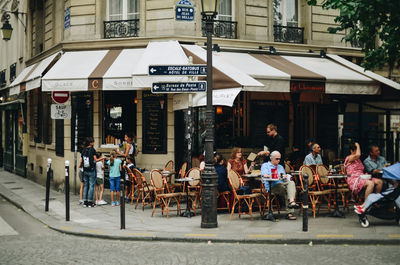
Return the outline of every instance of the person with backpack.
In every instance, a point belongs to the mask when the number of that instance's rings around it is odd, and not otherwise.
[[[82,151],[81,156],[81,162],[83,170],[84,190],[83,194],[83,198],[84,202],[83,207],[94,207],[97,205],[93,201],[95,187],[96,179],[96,162],[105,159],[101,158],[97,159],[96,155],[96,151],[93,146],[94,146],[94,141],[93,137],[87,137],[85,140],[85,146]]]

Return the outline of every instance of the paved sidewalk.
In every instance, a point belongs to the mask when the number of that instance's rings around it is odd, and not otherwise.
[[[126,203],[126,230],[120,230],[120,207],[100,206],[93,208],[84,208],[78,204],[78,197],[70,193],[70,222],[65,221],[65,194],[51,189],[50,196],[49,212],[44,212],[45,198],[45,187],[22,177],[0,170],[0,195],[13,203],[54,230],[69,234],[126,240],[149,240],[198,241],[256,243],[276,243],[299,244],[335,244],[400,244],[400,226],[393,221],[386,221],[370,217],[369,218],[371,224],[369,228],[361,228],[355,212],[346,213],[346,218],[334,218],[322,213],[314,219],[310,215],[309,220],[308,232],[302,232],[302,216],[298,216],[296,221],[285,220],[283,212],[280,216],[280,220],[275,223],[261,219],[258,213],[254,214],[255,218],[252,222],[249,216],[245,215],[240,218],[235,214],[231,222],[229,218],[230,214],[218,214],[218,228],[212,229],[200,229],[201,215],[190,218],[179,217],[173,211],[169,218],[157,212],[151,217],[152,206],[146,206],[143,212],[139,206],[135,211],[134,205]],[[109,190],[106,190],[106,200],[109,199]],[[186,208],[184,203],[181,208]]]

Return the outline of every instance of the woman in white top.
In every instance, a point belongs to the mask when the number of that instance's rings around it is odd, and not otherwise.
[[[125,157],[131,156],[134,158],[137,152],[136,151],[136,147],[134,142],[134,138],[137,137],[132,133],[126,133],[124,138],[126,143],[126,147],[125,148],[124,153],[123,153],[118,150],[117,151],[118,154]],[[133,159],[133,163],[136,167],[136,164],[134,160]]]

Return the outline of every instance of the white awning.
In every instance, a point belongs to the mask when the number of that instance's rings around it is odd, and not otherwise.
[[[173,95],[173,109],[174,111],[183,109],[187,109],[190,105],[190,97],[192,97],[192,107],[197,107],[206,106],[207,102],[206,93],[202,92],[203,93],[194,93],[190,95],[185,93],[177,94]],[[242,88],[231,88],[229,89],[223,89],[213,90],[213,106],[227,106],[232,107],[236,97],[240,92]]]
[[[28,91],[37,88],[41,86],[41,78],[43,74],[54,61],[58,60],[62,53],[56,53],[39,62],[24,69],[12,83],[10,86],[10,95],[14,95],[24,91]]]
[[[375,73],[364,68],[345,59],[339,56],[340,55],[327,54],[328,57],[341,64],[352,69],[352,70],[356,71],[361,74],[370,77],[370,78],[380,82],[398,90],[400,90],[400,84],[382,76]]]

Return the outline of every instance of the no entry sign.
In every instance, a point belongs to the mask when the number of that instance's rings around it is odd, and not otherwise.
[[[70,92],[66,91],[53,91],[52,94],[52,98],[55,103],[62,104],[68,101],[68,100],[70,96]]]

